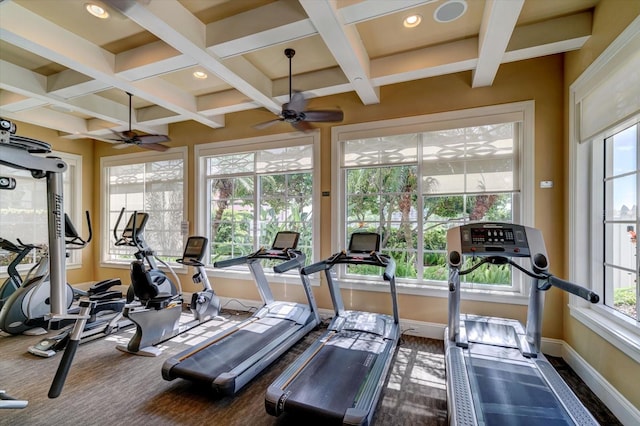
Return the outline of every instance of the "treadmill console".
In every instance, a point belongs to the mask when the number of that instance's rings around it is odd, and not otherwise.
[[[379,252],[380,248],[380,236],[378,233],[366,232],[356,232],[351,235],[348,251],[351,254],[368,254],[374,252]]]
[[[281,251],[287,249],[296,249],[298,242],[300,234],[298,232],[288,231],[281,231],[277,233],[277,234],[272,245],[271,250],[279,250]]]
[[[474,223],[460,227],[460,236],[461,250],[462,254],[483,256],[492,255],[500,255],[510,257],[526,257],[530,256],[530,251],[525,229],[523,226],[515,224],[499,223]]]

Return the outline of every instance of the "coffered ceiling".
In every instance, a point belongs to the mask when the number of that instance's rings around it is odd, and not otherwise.
[[[62,137],[103,139],[128,127],[129,112],[127,92],[133,94],[133,129],[142,132],[167,134],[169,124],[192,120],[214,129],[225,126],[225,114],[260,107],[277,114],[289,97],[289,61],[283,53],[286,47],[297,51],[292,60],[293,88],[311,98],[353,91],[364,105],[381,104],[380,86],[471,70],[469,85],[473,88],[491,86],[501,64],[579,49],[591,35],[592,11],[598,0],[147,0],[5,0],[0,2],[0,116],[57,130]],[[102,20],[87,13],[86,4],[92,2],[102,7],[110,16]],[[412,29],[402,24],[408,15],[419,15],[421,23]],[[194,78],[196,70],[208,75],[203,79]]]

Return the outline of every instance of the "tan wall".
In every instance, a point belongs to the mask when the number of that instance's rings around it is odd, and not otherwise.
[[[600,374],[626,398],[636,407],[640,409],[640,395],[637,378],[640,377],[640,365],[635,361],[600,337],[571,316],[567,305],[569,296],[565,296],[561,306],[563,308],[564,324],[563,336],[565,341]],[[565,62],[565,83],[564,92],[566,105],[565,112],[565,119],[564,152],[565,158],[564,165],[568,170],[569,164],[569,149],[568,124],[569,102],[568,95],[570,86],[586,69],[634,19],[640,16],[640,1],[632,0],[602,0],[595,9],[593,23],[593,35],[579,51],[571,52],[566,55]],[[565,188],[566,193],[565,203],[569,201],[569,188]],[[568,263],[569,259],[567,251],[565,258]],[[572,219],[566,216],[567,221]]]
[[[547,240],[552,267],[559,276],[564,274],[562,255],[564,251],[563,228],[564,205],[562,189],[565,183],[561,145],[563,126],[563,107],[562,88],[563,62],[561,55],[503,65],[492,87],[470,89],[471,73],[467,72],[381,88],[382,103],[378,105],[364,106],[353,92],[310,101],[311,108],[342,108],[345,114],[344,124],[358,123],[535,99],[536,119],[535,129],[536,139],[536,181],[542,179],[555,181],[554,189],[542,190],[536,189],[536,226],[542,229]],[[254,110],[226,115],[226,127],[214,130],[193,122],[180,123],[170,126],[171,146],[185,145],[189,147],[189,189],[188,220],[194,224],[194,198],[193,145],[292,131],[288,125],[277,126],[261,131],[253,130],[252,124],[268,120],[273,116],[266,111]],[[447,317],[447,299],[402,295],[399,299],[401,316],[405,318],[444,324]],[[343,295],[347,308],[391,312],[388,294],[345,289]],[[562,296],[552,290],[548,296],[544,322],[544,335],[555,338],[562,338]],[[462,308],[470,312],[526,319],[526,310],[523,306],[491,303],[465,302]],[[216,279],[213,283],[217,292],[223,296],[257,300],[258,295],[252,282]],[[331,152],[330,127],[324,124],[321,131],[321,191],[331,190]],[[331,203],[330,197],[321,197],[321,258],[330,255]],[[299,286],[275,285],[274,292],[278,298],[303,301],[304,295]],[[331,303],[324,280],[321,287],[316,287],[314,292],[320,307],[330,309]],[[127,270],[98,268],[96,279],[118,276],[126,280]],[[96,159],[106,155],[123,154],[106,144],[96,143]],[[190,283],[189,275],[184,275],[182,284],[186,291],[193,291],[197,288]],[[94,168],[94,193],[99,194],[99,167]]]

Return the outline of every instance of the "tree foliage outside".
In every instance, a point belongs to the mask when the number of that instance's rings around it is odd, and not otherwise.
[[[347,214],[347,235],[359,231],[378,232],[381,236],[381,250],[395,259],[396,265],[396,276],[400,278],[416,279],[421,274],[424,281],[445,281],[448,277],[448,268],[446,260],[446,233],[449,228],[471,221],[512,221],[512,193],[490,193],[447,195],[423,195],[422,200],[422,215],[419,215],[417,179],[417,167],[412,165],[356,168],[346,170]],[[463,277],[464,282],[497,285],[511,285],[511,271],[509,266],[481,268]],[[368,266],[350,266],[347,273],[361,275],[380,275],[379,268]],[[437,186],[437,179],[431,178],[426,181]],[[420,252],[418,242],[422,235],[422,256]],[[466,266],[470,266],[471,260],[466,260]]]
[[[298,247],[308,258],[312,260],[312,199],[313,181],[311,173],[284,173],[261,175],[257,177],[216,178],[210,180],[211,194],[211,205],[210,209],[211,219],[211,262],[218,260],[248,255],[261,247],[270,248],[278,231],[292,231],[300,233]]]

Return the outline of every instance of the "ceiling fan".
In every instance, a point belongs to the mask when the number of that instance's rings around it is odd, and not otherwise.
[[[136,145],[148,149],[159,151],[165,151],[170,148],[160,143],[170,141],[169,137],[165,135],[154,134],[140,135],[133,131],[132,130],[132,93],[126,92],[129,97],[129,126],[128,130],[122,132],[118,132],[111,130],[117,137],[117,139],[109,139],[109,140],[122,143],[121,147],[125,147],[128,145]]]
[[[282,110],[277,119],[272,120],[255,125],[254,128],[261,129],[268,127],[279,122],[285,122],[289,123],[296,129],[302,131],[307,131],[312,129],[310,122],[339,122],[343,120],[343,112],[340,110],[319,110],[305,111],[306,100],[301,92],[292,92],[292,59],[295,54],[295,49],[287,48],[284,52],[285,56],[289,59],[289,102],[282,105]]]

